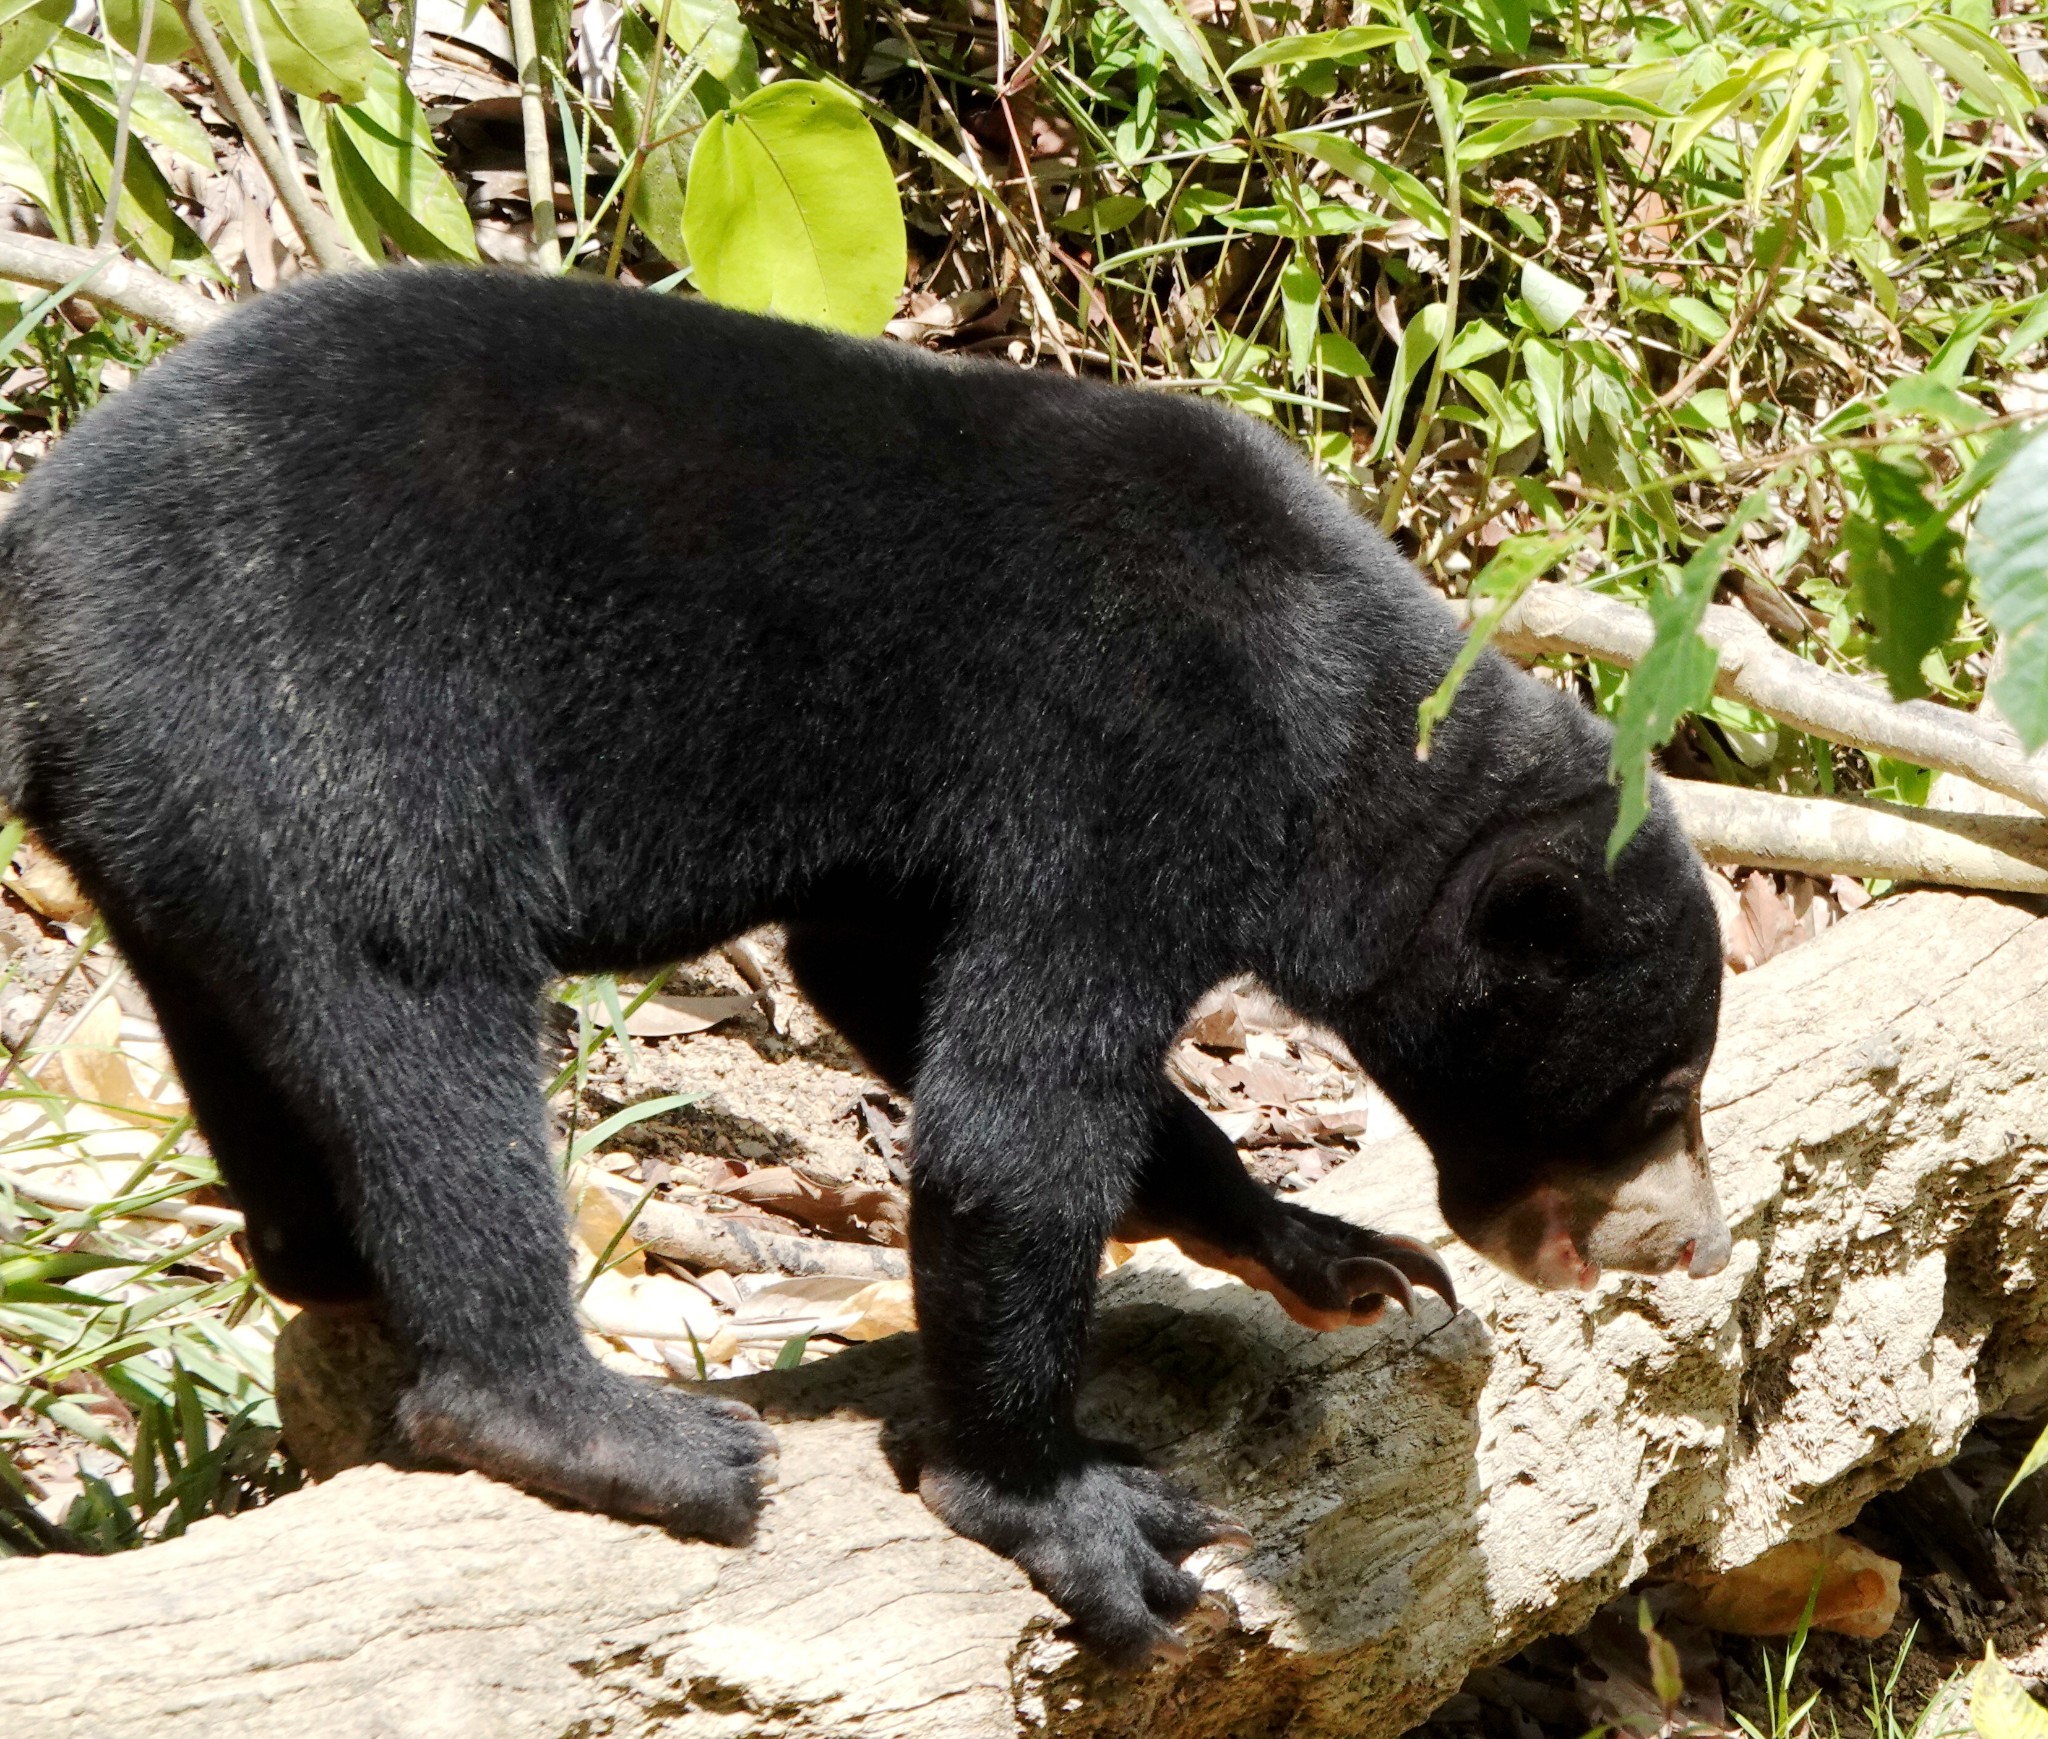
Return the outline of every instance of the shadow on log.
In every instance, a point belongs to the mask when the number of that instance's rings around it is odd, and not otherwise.
[[[1841,1526],[1869,1496],[1950,1455],[1974,1419],[2048,1385],[2048,921],[2028,902],[1923,893],[1884,902],[1731,984],[1706,1121],[1736,1256],[1716,1280],[1610,1278],[1589,1296],[1531,1294],[1449,1244],[1416,1143],[1387,1142],[1308,1192],[1322,1206],[1446,1246],[1469,1308],[1315,1337],[1237,1283],[1151,1249],[1108,1281],[1086,1414],[1252,1524],[1258,1547],[1199,1559],[1214,1597],[1191,1624],[1191,1663],[1129,1679],[1103,1673],[1058,1637],[1055,1614],[1005,1561],[950,1535],[899,1484],[885,1449],[915,1423],[914,1348],[899,1339],[744,1386],[779,1424],[782,1480],[755,1548],[732,1552],[550,1505],[480,1478],[359,1466],[262,1510],[132,1555],[0,1565],[0,1710],[44,1737],[322,1734],[322,1739],[628,1734],[986,1739],[1015,1735],[1382,1739],[1418,1721],[1476,1665],[1581,1621],[1645,1571],[1739,1566],[1780,1541]]]

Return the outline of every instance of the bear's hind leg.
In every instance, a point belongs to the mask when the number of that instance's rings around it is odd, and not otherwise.
[[[248,1251],[265,1288],[288,1302],[310,1308],[343,1308],[370,1303],[376,1291],[374,1276],[351,1237],[326,1154],[223,1017],[212,994],[189,975],[131,943],[123,949],[131,970],[148,995],[195,1118],[225,1182],[246,1219]]]
[[[547,1149],[538,1073],[538,986],[482,973],[357,964],[342,969],[302,959],[289,982],[274,982],[241,1011],[263,1052],[251,1065],[326,1166],[347,1238],[418,1374],[399,1404],[399,1426],[420,1455],[476,1469],[575,1504],[730,1543],[750,1535],[774,1456],[774,1438],[744,1405],[649,1387],[604,1368],[585,1347],[575,1318],[564,1200]],[[239,1151],[249,1112],[226,1101],[230,1079],[216,1061],[203,1061],[193,1105],[208,1136]],[[238,1192],[248,1188],[254,1226],[294,1149],[250,1152],[228,1169]],[[198,1028],[187,1006],[171,1020]]]

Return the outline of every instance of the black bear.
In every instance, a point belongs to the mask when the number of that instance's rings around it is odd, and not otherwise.
[[[583,1504],[727,1541],[750,1530],[773,1440],[747,1408],[607,1373],[580,1341],[537,1069],[541,998],[551,974],[654,966],[779,919],[802,986],[916,1107],[912,1255],[934,1410],[922,1490],[951,1525],[1017,1560],[1112,1658],[1167,1652],[1198,1587],[1182,1560],[1234,1525],[1075,1427],[1073,1397],[1103,1240],[1128,1218],[1248,1275],[1319,1325],[1357,1321],[1443,1275],[1424,1249],[1270,1197],[1161,1069],[1176,1027],[1211,984],[1244,972],[1343,1037],[1433,1148],[1449,1221],[1474,1245],[1538,1283],[1589,1283],[1600,1267],[1713,1272],[1729,1249],[1699,1145],[1696,1090],[1716,1033],[1720,949],[1699,870],[1661,800],[1610,873],[1606,731],[1562,696],[1488,656],[1422,761],[1415,712],[1458,650],[1458,628],[1413,572],[1254,420],[1182,397],[951,361],[639,292],[473,271],[353,274],[268,296],[187,345],[91,416],[26,483],[0,529],[0,786],[89,891],[150,998],[269,1286],[309,1306],[375,1298],[418,1364],[400,1419],[418,1449]]]

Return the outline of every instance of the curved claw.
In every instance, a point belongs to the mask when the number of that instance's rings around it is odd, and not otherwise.
[[[1255,1539],[1249,1529],[1232,1517],[1226,1515],[1220,1517],[1214,1531],[1206,1544],[1213,1546],[1228,1546],[1249,1548],[1255,1545]]]
[[[1396,1234],[1386,1234],[1382,1256],[1385,1261],[1401,1270],[1413,1283],[1434,1292],[1444,1300],[1454,1314],[1460,1309],[1452,1279],[1446,1267],[1433,1249],[1419,1241]]]
[[[1394,1298],[1410,1316],[1414,1309],[1414,1294],[1408,1276],[1391,1262],[1375,1257],[1358,1257],[1344,1260],[1337,1265],[1332,1278],[1345,1297],[1354,1301],[1363,1296],[1376,1294]]]

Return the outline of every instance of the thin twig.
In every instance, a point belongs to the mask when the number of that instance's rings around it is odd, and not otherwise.
[[[670,0],[663,0],[657,19],[657,27],[641,104],[640,123],[631,161],[620,194],[619,214],[603,274],[609,281],[617,277],[630,220],[632,204],[649,155],[656,108],[660,98],[661,72],[667,44],[670,12]]]
[[[308,253],[323,271],[344,271],[360,264],[327,217],[312,203],[304,184],[243,87],[228,54],[203,7],[194,0],[171,0],[228,116],[258,160]]]
[[[542,68],[531,0],[507,0],[514,51],[517,60],[526,175],[536,258],[543,271],[558,273],[562,264],[553,204],[553,176],[542,80]],[[650,101],[658,82],[658,67],[650,70]]]
[[[115,249],[120,199],[125,183],[125,170],[131,142],[132,108],[142,76],[154,21],[156,0],[142,0],[137,50],[119,101],[108,194],[97,243],[100,251],[107,252]],[[110,37],[106,45],[111,71],[112,43]]]
[[[239,0],[239,8],[248,45],[248,57],[255,68],[281,154],[300,184],[305,185],[304,169],[293,139],[290,117],[260,29],[253,0]]]
[[[1792,249],[1789,237],[1775,253],[1758,294],[1731,315],[1725,334],[1669,389],[1653,401],[1658,409],[1668,411],[1688,399],[1701,382],[1725,359],[1747,327],[1762,313],[1774,295],[1783,264]]]

